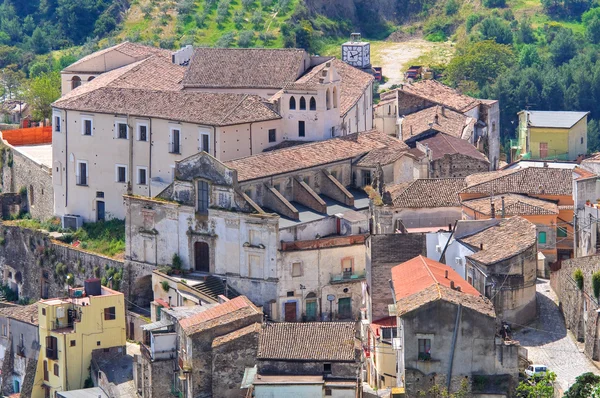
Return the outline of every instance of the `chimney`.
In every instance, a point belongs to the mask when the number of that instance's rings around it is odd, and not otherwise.
[[[441,106],[441,112],[442,116],[446,117],[445,116],[445,107],[443,106]]]
[[[412,136],[413,135],[412,126],[411,124],[410,129],[410,135]]]
[[[434,124],[439,124],[439,117],[437,113],[436,113],[434,117]]]
[[[448,270],[445,270],[445,278],[448,279]]]
[[[491,206],[491,218],[494,219],[495,217],[495,204],[492,202],[490,206]]]
[[[482,243],[480,243],[480,250],[483,250],[484,246],[484,244]]]
[[[505,218],[505,205],[504,196],[502,196],[501,199],[502,206],[501,211],[501,217],[504,218]]]
[[[454,281],[450,281],[450,288],[454,290],[455,288],[455,286]]]
[[[452,232],[452,225],[450,222],[448,225],[448,231],[451,232]]]
[[[461,292],[461,287],[460,286],[456,286],[456,291]]]

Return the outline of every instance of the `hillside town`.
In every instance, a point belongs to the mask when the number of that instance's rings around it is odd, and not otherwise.
[[[473,98],[426,75],[378,93],[369,42],[354,34],[341,48],[341,58],[312,55],[304,49],[182,47],[177,52],[125,41],[79,59],[61,71],[61,97],[52,104],[51,117],[37,126],[29,126],[28,103],[4,103],[11,127],[0,129],[0,205],[3,221],[0,230],[0,396],[41,398],[426,397],[561,397],[586,374],[600,375],[600,258],[598,234],[600,199],[600,154],[588,153],[588,112],[523,109],[516,114],[518,138],[502,142],[499,100]],[[551,387],[550,396],[523,390]]]

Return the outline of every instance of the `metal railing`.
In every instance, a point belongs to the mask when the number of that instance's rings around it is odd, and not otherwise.
[[[544,157],[538,156],[537,157],[533,156],[531,151],[526,153],[521,156],[521,159],[526,160],[542,160],[553,161],[551,160],[560,161],[568,161],[569,159],[569,154],[567,153],[556,153],[553,155],[548,156]]]
[[[366,278],[366,271],[362,270],[364,271],[352,272],[345,272],[338,274],[330,274],[330,283],[337,283],[353,281],[358,281]]]
[[[517,148],[515,149],[521,148],[520,144],[518,139],[511,139],[509,140],[510,146],[510,148]]]

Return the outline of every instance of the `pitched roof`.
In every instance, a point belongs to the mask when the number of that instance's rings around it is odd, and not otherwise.
[[[410,84],[403,84],[400,88],[396,89],[398,92],[402,92],[414,95],[430,101],[437,104],[445,106],[459,112],[465,112],[480,104],[481,100],[464,95],[460,93],[456,90],[441,83],[435,80],[422,80],[418,82]],[[392,95],[393,91],[387,95]],[[385,95],[384,99],[388,97]]]
[[[402,184],[394,184],[386,185],[386,189],[390,192],[394,206],[405,208],[424,208],[447,207],[460,207],[460,203],[458,194],[465,186],[465,178],[432,178],[430,179],[418,179],[408,185]]]
[[[365,90],[374,80],[373,76],[347,64],[341,60],[335,59],[332,62],[341,78],[340,112],[340,115],[343,116],[356,104],[365,91]]]
[[[398,143],[385,148],[375,149],[369,152],[355,163],[356,166],[369,167],[376,167],[378,164],[383,165],[391,164],[406,155],[415,159],[421,159],[425,157],[425,154],[417,148],[412,148],[404,147],[405,144],[400,141]]]
[[[288,83],[296,81],[304,67],[303,61],[307,54],[303,49],[276,49],[242,48],[238,49],[226,48],[196,48],[183,81],[184,87],[211,88],[274,88],[281,89]]]
[[[504,170],[473,174],[466,177],[466,188],[461,192],[470,193],[481,193],[498,195],[505,193],[514,193],[534,195],[544,194],[549,195],[572,195],[572,170],[568,169],[528,167],[528,168]]]
[[[433,106],[417,112],[412,113],[404,117],[401,125],[402,139],[405,141],[413,139],[426,132],[433,130],[453,136],[461,139],[465,133],[470,136],[468,133],[469,127],[472,132],[475,120],[462,114],[440,106]]]
[[[475,234],[457,239],[477,251],[467,257],[482,264],[489,265],[511,258],[523,252],[536,244],[536,226],[522,217],[516,216],[510,218],[501,220],[499,223]]]
[[[577,180],[582,180],[590,178],[596,178],[599,176],[598,175],[592,172],[581,167],[578,166],[573,169],[574,174],[578,177],[574,178]]]
[[[323,141],[304,144],[258,154],[230,161],[224,162],[225,166],[237,170],[239,182],[246,181],[290,172],[316,166],[354,158],[367,153],[372,150],[392,146],[401,150],[408,150],[407,146],[399,140],[375,130],[369,132],[357,133],[342,137],[333,138]]]
[[[269,323],[264,326],[261,332],[257,357],[259,359],[309,361],[355,361],[357,345],[356,332],[356,324],[352,322],[310,322],[306,323]]]
[[[178,322],[188,336],[211,328],[217,325],[220,325],[238,320],[261,313],[261,312],[246,296],[240,296],[211,308],[207,310],[193,315],[187,318],[182,319]]]
[[[558,205],[554,202],[517,194],[507,194],[502,196],[497,195],[493,197],[496,215],[502,214],[502,204],[504,201],[504,212],[506,216],[523,215],[547,215],[558,214]],[[462,205],[485,215],[491,215],[491,200],[489,196],[481,198],[463,201]]]
[[[81,66],[86,62],[93,59],[102,57],[110,52],[115,51],[133,58],[137,60],[153,55],[157,55],[170,61],[171,57],[171,51],[155,47],[147,46],[137,43],[136,43],[126,41],[116,45],[99,51],[97,51],[82,58],[76,62],[66,67],[63,71],[74,72],[86,72],[85,70],[81,70]]]
[[[420,140],[419,143],[428,147],[431,151],[433,161],[441,159],[446,155],[450,155],[461,154],[470,157],[479,161],[484,161],[489,163],[487,157],[471,144],[467,141],[463,139],[454,137],[446,134],[439,133],[430,137]]]
[[[187,91],[166,91],[103,87],[82,95],[71,97],[62,98],[56,101],[53,106],[64,109],[113,114],[127,114],[135,116],[155,117],[170,120],[218,126],[222,126],[278,119],[282,118],[261,97],[254,95],[227,93],[193,92]]]
[[[261,329],[261,323],[255,323],[240,329],[236,330],[225,335],[219,337],[213,340],[212,345],[213,348],[222,345],[253,333],[260,333]]]
[[[556,111],[533,111],[532,110],[519,112],[527,112],[528,116],[528,125],[531,127],[567,128],[567,129],[573,127],[578,122],[589,114],[589,112]]]
[[[34,325],[38,325],[38,307],[37,303],[24,306],[18,305],[13,305],[1,308],[0,309],[0,317],[4,317],[14,319],[22,322],[27,323]]]
[[[391,269],[391,274],[394,290],[397,314],[402,315],[414,310],[433,301],[444,300],[461,304],[490,316],[494,316],[494,310],[492,304],[483,298],[479,292],[450,267],[446,265],[423,256],[419,256],[396,266]],[[460,292],[451,288],[453,283],[455,289],[460,286]]]

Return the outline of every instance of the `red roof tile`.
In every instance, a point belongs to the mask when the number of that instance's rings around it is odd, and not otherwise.
[[[224,318],[227,322],[243,318],[250,315],[260,313],[260,311],[246,296],[240,296],[231,300],[209,309],[179,321],[180,325],[188,335],[204,330],[204,324],[219,318]]]

